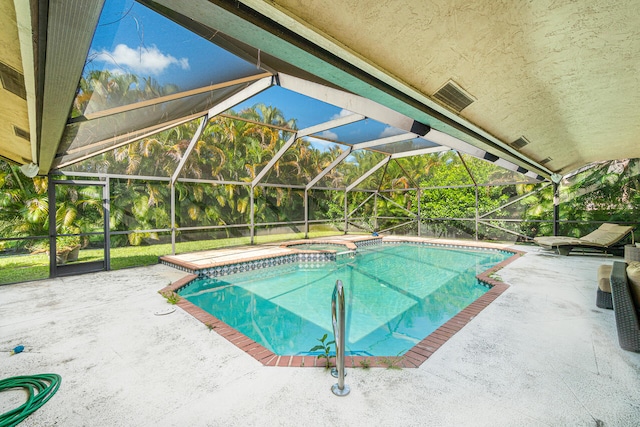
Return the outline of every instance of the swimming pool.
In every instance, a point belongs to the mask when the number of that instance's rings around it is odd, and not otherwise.
[[[326,332],[332,337],[330,301],[336,279],[344,282],[347,308],[346,355],[393,356],[403,354],[490,289],[476,279],[476,275],[511,256],[509,252],[452,248],[443,248],[405,243],[396,243],[359,248],[356,257],[320,264],[295,263],[215,278],[198,278],[178,291],[181,296],[278,355],[310,355],[309,351]]]

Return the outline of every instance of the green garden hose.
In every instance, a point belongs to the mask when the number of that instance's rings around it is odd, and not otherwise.
[[[0,380],[0,392],[10,389],[21,388],[27,389],[28,395],[27,401],[22,405],[14,409],[0,415],[0,427],[11,427],[17,425],[47,402],[57,391],[60,385],[61,380],[61,376],[56,374],[39,374],[41,375],[23,376],[17,376]]]

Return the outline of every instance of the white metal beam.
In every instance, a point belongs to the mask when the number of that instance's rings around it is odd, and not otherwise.
[[[329,172],[332,170],[348,156],[352,152],[353,148],[349,146],[349,148],[345,150],[329,165],[322,171],[311,181],[307,184],[306,189],[307,190],[311,188],[321,179]]]
[[[509,170],[516,171],[518,168],[518,166],[504,159],[500,158],[498,160],[494,162],[494,164],[501,167]]]
[[[417,135],[413,133],[404,133],[402,134],[396,135],[377,139],[359,143],[353,145],[353,149],[355,150],[373,147],[388,144],[410,140],[416,138]]]
[[[286,152],[295,142],[298,138],[297,133],[294,133],[284,145],[280,149],[268,163],[257,175],[254,179],[251,184],[252,190],[262,179],[275,164]]]
[[[245,100],[257,94],[270,87],[273,83],[273,77],[269,76],[256,81],[245,88],[212,107],[204,117],[204,120],[201,124],[182,157],[171,179],[171,184],[175,183],[182,169],[202,132],[208,123],[209,117],[214,117]]]
[[[446,151],[450,150],[450,147],[442,146],[435,146],[437,147],[432,147],[420,149],[399,153],[392,154],[390,158],[395,159],[401,158],[420,155],[439,152]]]
[[[295,142],[297,139],[330,129],[363,120],[365,117],[358,114],[352,114],[347,116],[343,116],[336,119],[306,128],[297,131],[281,148],[260,172],[252,182],[252,187],[255,187],[275,164]]]
[[[95,112],[86,114],[78,118],[69,120],[72,122],[83,120],[92,120],[111,115],[125,112],[168,102],[186,98],[192,96],[197,95],[246,83],[265,79],[270,80],[273,76],[269,73],[262,73],[260,75],[245,77],[185,91],[171,94],[129,104]]]
[[[306,128],[304,129],[298,130],[298,137],[308,136],[320,132],[341,126],[353,123],[365,119],[365,116],[358,114],[352,114],[340,117],[336,119]]]
[[[194,147],[208,123],[209,117],[206,113],[203,117],[201,122],[193,136],[190,142],[182,156],[178,165],[172,176],[170,181],[171,185],[175,184],[178,177]]]
[[[54,161],[53,166],[56,169],[60,169],[70,165],[105,152],[112,150],[158,133],[196,119],[204,113],[199,113],[158,125],[155,125],[139,131],[134,138],[126,138],[123,136],[117,136],[113,137],[77,148],[71,149],[64,153],[62,158],[58,159],[61,162]],[[79,155],[78,153],[85,153]]]
[[[349,218],[359,209],[364,205],[372,198],[377,194],[374,192],[372,192],[369,196],[356,207],[350,212],[347,215],[346,212],[346,205],[345,208],[345,213],[347,218]]]
[[[380,168],[385,165],[390,161],[391,157],[389,156],[387,157],[386,157],[376,165],[368,171],[353,183],[345,189],[348,193],[350,191],[354,188],[374,173]]]
[[[214,117],[221,113],[270,87],[273,83],[273,77],[265,77],[255,82],[211,108],[208,113],[209,117]]]
[[[414,128],[415,124],[414,120],[400,113],[361,96],[308,81],[295,77],[281,73],[278,76],[280,86],[330,104],[338,106],[352,112],[365,115],[365,116],[405,131],[410,131]]]
[[[430,131],[424,139],[435,143],[439,145],[446,146],[458,151],[469,154],[476,157],[482,158],[486,154],[484,150],[477,148],[466,142],[445,133],[432,129]]]
[[[378,196],[382,198],[392,204],[405,211],[411,215],[413,216],[417,216],[417,214],[415,213],[403,206],[398,203],[387,197],[382,193],[378,193]]]

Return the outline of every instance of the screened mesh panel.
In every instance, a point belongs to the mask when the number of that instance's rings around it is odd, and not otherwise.
[[[459,239],[470,240],[475,238],[475,224],[473,220],[450,220],[426,219],[422,219],[421,226],[421,236],[433,238],[454,239]]]
[[[308,144],[298,140],[287,150],[282,155],[265,173],[260,182],[287,185],[304,185],[311,180],[310,176],[315,174],[317,170],[317,166],[310,163]],[[279,152],[286,141],[280,139],[271,153],[265,156],[265,160],[271,160],[275,154]],[[256,168],[258,173],[263,171],[268,165],[261,164]]]
[[[552,234],[553,206],[553,191],[552,186],[542,183],[537,184],[524,184],[497,186],[487,186],[479,188],[479,217],[482,222],[489,224],[497,229],[501,228],[509,231],[514,235],[511,239],[525,240],[525,236],[534,237],[538,235]],[[497,201],[501,204],[496,206]]]
[[[220,229],[198,230],[181,230],[176,236],[176,253],[185,253],[210,249],[214,249],[231,246],[246,245],[250,245],[250,230],[248,226],[236,227],[231,226]]]
[[[429,176],[432,167],[436,165],[439,158],[439,154],[428,154],[424,155],[414,156],[396,159],[392,159],[387,166],[386,173],[381,184],[380,190],[417,188],[422,183],[424,178]]]
[[[415,150],[440,146],[438,144],[422,138],[414,138],[406,141],[397,142],[393,143],[376,146],[374,148],[375,150],[390,154],[402,153]]]
[[[243,186],[228,184],[196,183],[178,181],[176,185],[176,223],[181,227],[222,226],[237,224],[248,224],[250,220],[250,202],[249,189]]]
[[[309,220],[326,220],[344,222],[344,191],[320,190],[309,190],[308,194],[309,212]]]
[[[82,162],[86,159],[90,159],[94,157],[100,158],[103,153],[108,155],[109,151],[122,147],[128,144],[132,141],[136,141],[145,138],[155,138],[157,134],[161,133],[166,129],[183,132],[183,126],[189,127],[188,123],[194,119],[199,120],[199,114],[171,121],[154,124],[146,128],[138,130],[122,135],[112,137],[75,148],[69,149],[63,153],[57,155],[54,160],[56,166],[65,170],[68,165],[74,165]],[[88,172],[100,172],[103,168],[95,168],[90,161],[86,163]],[[82,167],[74,170],[83,170]]]
[[[417,178],[416,174],[412,175],[406,168],[408,164],[407,159],[402,158],[400,159],[394,159],[390,160],[386,167],[385,173],[380,182],[380,190],[400,189],[417,188],[418,184],[414,178]],[[414,172],[410,168],[409,171]]]
[[[402,134],[407,132],[387,125],[372,119],[368,118],[357,122],[333,128],[313,135],[318,138],[338,143],[353,144],[377,140],[381,138]]]
[[[126,5],[116,1],[106,1],[95,33],[74,104],[73,116],[85,115],[146,100],[157,98],[188,90],[262,73],[259,68],[215,45],[216,39],[207,40],[134,1]]]
[[[475,235],[475,187],[463,187],[461,188],[443,188],[424,190],[421,193],[421,217],[429,226],[428,228],[436,235],[439,233],[445,236],[452,237],[459,233],[460,236]]]
[[[417,200],[415,191],[397,191],[393,192],[380,192],[377,196],[377,215],[380,217],[415,218],[417,211]]]
[[[121,246],[122,235],[116,235],[111,237],[111,269],[115,270],[124,268],[157,264],[159,256],[167,255],[171,253],[171,236],[169,230],[157,233],[152,237],[141,237],[141,243],[137,246]]]
[[[35,177],[29,180],[18,171],[18,166],[10,164],[0,158],[0,238],[7,238],[49,236],[48,223],[48,202],[47,195],[48,179],[44,177]],[[0,250],[16,250],[31,246],[28,240],[20,243],[0,242]]]
[[[513,223],[496,221],[486,223],[482,222],[478,224],[478,239],[485,241],[514,242],[520,240],[516,234],[518,231],[518,225]]]
[[[49,274],[49,238],[43,239],[38,239],[0,240],[0,284],[7,284],[48,278]]]
[[[384,218],[378,219],[378,231],[387,235],[412,236],[416,236],[418,233],[418,229],[417,220]]]
[[[640,159],[625,160],[598,163],[563,180],[560,195],[560,218],[564,221],[576,221],[571,225],[567,225],[567,231],[572,235],[577,235],[581,236],[591,231],[592,226],[582,224],[587,221],[621,222],[637,224],[640,217]]]
[[[134,142],[63,168],[65,172],[81,171],[82,172],[120,174],[169,177],[173,174],[189,143],[196,131],[201,119],[197,119],[185,124],[155,134]],[[199,163],[190,158],[188,167],[192,168]]]
[[[344,231],[344,224],[341,222],[330,222],[326,223],[318,223],[309,225],[309,238],[328,236],[332,236],[342,234]]]
[[[304,221],[304,191],[287,188],[271,187],[257,187],[255,193],[255,223],[287,222],[288,221]]]
[[[55,195],[56,229],[58,234],[72,234],[76,235],[81,233],[102,232],[104,226],[103,207],[102,203],[103,199],[102,187],[97,185],[68,185],[56,184],[55,189]],[[64,242],[65,245],[79,245],[81,238],[77,236],[67,238],[71,242]]]
[[[478,184],[495,184],[513,182],[538,182],[521,173],[506,169],[496,164],[483,160],[474,157],[466,154],[461,155],[474,178]]]
[[[264,225],[260,226],[261,225],[256,226],[255,231],[255,243],[260,244],[272,242],[276,242],[290,240],[296,240],[303,239],[305,235],[305,231],[304,224],[290,224],[286,225],[272,225],[268,226]]]
[[[384,154],[361,150],[352,153],[339,165],[335,169],[336,173],[333,178],[345,187],[354,183],[377,165],[382,160],[386,157]],[[380,179],[383,173],[383,167],[375,172],[373,179],[370,177],[358,185],[357,188],[377,188]],[[325,183],[331,183],[326,181],[332,178],[327,176],[321,182],[320,187],[325,186]],[[374,180],[377,176],[378,180]]]
[[[288,137],[288,132],[283,135],[280,131],[247,121],[223,116],[218,116],[209,121],[187,162],[188,166],[182,170],[180,176],[186,178],[197,178],[217,180],[251,182],[272,158],[278,147],[283,144],[283,136]]]
[[[278,86],[273,86],[243,102],[239,103],[233,110],[239,113],[230,113],[246,117],[247,110],[255,120],[262,122],[266,121],[272,124],[278,123],[291,128],[303,129],[333,120],[342,116],[353,114],[341,108]],[[260,105],[271,106],[276,108],[268,114],[250,112]]]
[[[165,102],[132,110],[126,111],[87,121],[80,121],[67,125],[63,134],[58,153],[58,157],[64,157],[69,150],[73,150],[98,141],[139,131],[162,122],[188,117],[199,113],[203,114],[213,106],[245,87],[245,85],[236,85],[236,86]]]
[[[327,167],[342,153],[343,147],[337,144],[329,143],[312,138],[303,138],[297,140],[287,151],[274,165],[261,182],[284,184],[289,185],[307,185]]]
[[[111,207],[110,212],[110,227],[112,231],[141,231],[136,233],[121,234],[112,238],[112,244],[116,247],[131,245],[136,246],[159,240],[159,232],[151,230],[169,229],[171,225],[170,212],[170,191],[168,182],[163,182],[136,180],[110,179],[110,188]]]
[[[77,245],[72,248],[65,245],[69,238],[69,236],[65,236],[57,237],[56,242],[56,263],[58,266],[73,265],[71,264],[99,261],[104,261],[104,235],[95,235],[93,236],[85,236],[83,239],[82,245]]]
[[[375,220],[375,193],[359,191],[353,191],[348,193],[347,194],[347,209],[348,215],[349,231],[358,231],[370,233],[374,231],[376,227]]]
[[[462,185],[474,185],[473,181],[464,165],[455,151],[448,151],[444,152],[429,154],[420,156],[414,160],[424,172],[420,177],[420,183],[421,187],[432,187]]]
[[[386,165],[384,165],[378,169],[361,182],[357,184],[356,189],[359,190],[370,190],[374,191],[379,189],[382,182],[385,176]]]
[[[394,234],[409,234],[413,231],[417,232],[417,200],[415,191],[397,191],[393,192],[382,192],[377,195],[377,213],[376,217],[377,223],[377,227],[381,232],[386,233],[392,232]]]

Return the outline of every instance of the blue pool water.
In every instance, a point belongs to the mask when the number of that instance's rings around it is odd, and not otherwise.
[[[475,276],[513,254],[495,251],[439,248],[424,245],[402,244],[384,244],[360,249],[355,257],[321,265],[290,264],[211,279],[203,278],[195,280],[179,291],[180,295],[279,355],[306,355],[325,333],[333,336],[331,317],[331,296],[337,279],[342,280],[345,290],[346,314],[346,354],[378,356],[396,356],[404,353],[487,291],[488,287],[478,282]]]

